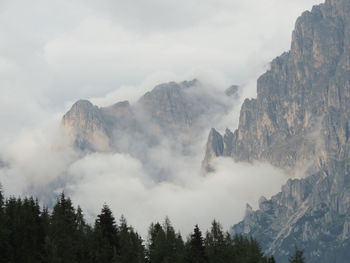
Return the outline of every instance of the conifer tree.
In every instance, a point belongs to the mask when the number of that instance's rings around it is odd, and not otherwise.
[[[190,263],[207,263],[208,261],[206,255],[206,253],[203,239],[202,234],[197,224],[194,229],[194,230],[186,244],[187,250],[187,262]]]
[[[2,253],[0,257],[0,263],[3,263],[8,262],[8,253],[7,253],[9,249],[8,245],[9,235],[9,230],[7,224],[7,217],[5,211],[5,200],[3,194],[1,184],[0,186],[0,251],[2,251]]]
[[[295,247],[295,251],[294,254],[289,257],[289,262],[292,263],[305,263],[304,254],[303,256],[303,251],[301,250],[297,247]]]
[[[118,234],[118,228],[116,224],[115,219],[109,207],[105,204],[102,209],[100,214],[98,216],[97,220],[95,221],[94,238],[95,253],[94,257],[96,262],[103,263],[111,263],[118,262],[119,245]]]
[[[151,225],[149,233],[148,252],[148,258],[149,262],[164,263],[168,262],[177,263],[181,263],[185,261],[185,249],[183,241],[181,235],[177,235],[169,219],[170,218],[166,218],[162,226],[158,223]]]
[[[264,255],[259,244],[255,239],[241,236],[236,236],[233,241],[234,245],[233,246],[235,260],[238,262],[247,263],[255,263],[266,262],[268,259]]]
[[[163,227],[165,234],[165,244],[164,248],[165,258],[164,262],[174,262],[176,261],[177,253],[178,252],[177,249],[176,234],[174,229],[168,217],[166,217],[164,223],[163,222]]]
[[[186,262],[186,250],[184,242],[180,233],[177,233],[176,236],[176,253],[174,261],[176,263],[182,263]]]
[[[50,215],[47,207],[44,207],[41,213],[40,218],[42,226],[43,231],[42,236],[44,240],[44,250],[41,256],[43,262],[49,262],[50,244],[49,237],[50,219]]]
[[[13,263],[92,263],[216,263],[275,263],[274,258],[264,256],[257,241],[251,238],[239,236],[232,239],[228,233],[223,233],[221,225],[217,221],[213,221],[211,228],[207,233],[204,241],[201,232],[197,224],[185,245],[180,233],[176,233],[168,217],[163,224],[151,224],[147,249],[144,248],[143,241],[130,225],[129,227],[126,220],[122,215],[119,228],[108,205],[104,205],[96,220],[93,229],[85,222],[82,209],[79,207],[75,210],[70,199],[62,193],[53,208],[52,215],[46,207],[41,211],[38,200],[31,198],[10,198],[5,201],[0,189],[0,262]],[[296,249],[295,253],[290,258],[290,263],[304,263],[303,251]]]
[[[212,222],[212,226],[210,232],[207,232],[205,240],[206,254],[209,262],[218,263],[224,263],[228,261],[229,259],[228,248],[226,243],[224,234],[222,230],[222,226],[216,221],[215,220]]]
[[[155,224],[152,223],[149,230],[148,251],[147,255],[148,261],[150,263],[161,263],[165,261],[165,257],[166,245],[165,246],[166,237],[165,233],[161,225],[158,222]]]
[[[120,250],[119,256],[120,260],[121,263],[140,263],[144,262],[145,258],[144,257],[144,248],[142,244],[142,240],[138,235],[138,234],[134,232],[133,228],[128,226],[126,220],[123,215],[120,220],[119,232]]]
[[[54,206],[50,221],[48,242],[47,246],[49,249],[49,262],[77,262],[77,248],[79,245],[78,226],[76,214],[75,210],[70,199],[65,197],[64,193],[62,193]]]
[[[4,254],[8,261],[21,262],[41,262],[42,260],[41,255],[43,254],[44,246],[44,232],[40,219],[40,208],[37,201],[32,198],[19,199],[11,198],[6,202],[5,211],[7,219],[5,226],[8,232],[6,250]]]
[[[90,226],[86,224],[83,214],[83,212],[80,206],[78,206],[77,209],[76,213],[77,233],[77,245],[76,249],[77,257],[77,262],[82,262],[86,263],[91,262],[92,238],[92,231]]]

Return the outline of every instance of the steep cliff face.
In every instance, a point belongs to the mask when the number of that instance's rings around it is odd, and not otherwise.
[[[183,88],[178,83],[170,82],[170,83],[158,85],[151,92],[147,92],[139,101],[140,106],[148,113],[149,120],[153,123],[157,125],[159,129],[169,132],[178,132],[178,130],[186,130],[190,129],[198,114],[198,113],[193,110],[190,99],[186,94]]]
[[[223,142],[223,138],[220,133],[219,133],[213,128],[212,128],[209,134],[208,140],[206,146],[205,158],[202,162],[202,166],[204,170],[204,172],[207,171],[213,171],[213,169],[210,165],[210,162],[217,157],[222,156],[223,154],[224,146]]]
[[[350,185],[349,174],[342,176],[338,176],[328,175],[324,172],[320,172],[303,179],[299,179],[289,180],[287,184],[282,187],[282,191],[268,200],[262,196],[259,202],[259,209],[255,211],[249,210],[246,214],[244,220],[232,227],[231,232],[233,235],[237,234],[252,235],[260,241],[267,253],[275,255],[277,261],[285,262],[296,245],[303,249],[308,262],[328,262],[343,263],[347,262],[350,255],[350,237],[349,233],[350,211]]]
[[[74,143],[78,148],[83,149],[95,149],[101,151],[106,151],[110,148],[110,143],[108,133],[106,128],[104,124],[104,117],[102,113],[99,108],[95,106],[90,102],[86,100],[78,100],[72,107],[69,112],[68,112],[63,116],[62,123],[63,126],[70,137],[74,138]]]
[[[295,173],[301,167],[305,168],[302,173],[307,178],[299,180],[291,180],[283,187],[281,192],[269,200],[261,199],[259,210],[249,212],[243,221],[231,229],[233,234],[241,233],[253,235],[259,239],[269,253],[274,253],[283,261],[295,244],[305,249],[309,262],[347,262],[350,255],[349,225],[350,211],[350,157],[349,153],[350,91],[350,0],[327,0],[326,3],[314,7],[311,12],[306,12],[297,20],[292,39],[291,50],[272,61],[270,69],[257,80],[258,95],[256,99],[246,100],[242,106],[239,126],[232,137],[230,151],[222,155],[231,156],[238,161],[250,161],[259,160],[266,161]]]
[[[348,26],[330,2],[313,8],[312,12],[305,12],[298,20],[293,34],[291,51],[275,59],[271,64],[271,69],[259,78],[257,86],[258,92],[257,99],[247,100],[243,105],[241,113],[239,127],[234,136],[232,156],[237,160],[267,160],[280,167],[295,167],[297,163],[314,155],[320,139],[324,141],[324,132],[334,126],[329,120],[334,111],[342,112],[345,107],[348,111],[349,87],[349,59]],[[345,127],[336,127],[335,137],[340,139]],[[343,122],[347,122],[346,114]],[[326,137],[326,141],[331,141]],[[324,144],[319,147],[324,148]]]
[[[62,122],[63,127],[77,148],[84,151],[114,151],[130,154],[146,162],[147,152],[151,147],[156,146],[165,139],[183,147],[185,151],[209,129],[208,119],[213,120],[226,114],[232,106],[237,98],[238,87],[230,89],[229,95],[225,95],[225,91],[212,97],[211,91],[204,86],[201,82],[195,79],[178,83],[174,82],[160,84],[145,94],[135,103],[131,106],[128,101],[119,102],[108,107],[98,107],[85,100],[77,101],[64,116]]]
[[[227,150],[236,161],[266,160],[282,168],[295,168],[297,164],[306,160],[315,161],[315,153],[322,150],[325,155],[331,154],[330,144],[336,146],[331,153],[338,156],[339,150],[337,144],[343,144],[347,142],[348,131],[349,75],[349,50],[350,46],[349,19],[347,12],[349,8],[348,0],[328,1],[324,4],[314,7],[311,12],[306,12],[298,19],[293,33],[291,50],[272,61],[270,69],[258,79],[257,86],[258,98],[245,101],[241,110],[239,126],[232,138],[232,149]],[[327,159],[327,155],[322,158]]]

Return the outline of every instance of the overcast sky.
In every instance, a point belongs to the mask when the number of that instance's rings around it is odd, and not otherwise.
[[[2,125],[0,135],[2,140],[24,128],[38,125],[55,113],[64,111],[69,104],[80,98],[100,97],[122,86],[137,86],[150,79],[152,84],[159,81],[194,77],[208,71],[217,72],[232,83],[244,84],[255,78],[264,71],[270,60],[282,52],[289,49],[292,29],[298,15],[320,1],[316,0],[166,0],[37,0],[32,1],[16,0],[0,0],[0,118]]]
[[[61,174],[68,172],[73,199],[94,215],[106,200],[113,208],[130,216],[133,224],[144,234],[149,220],[159,220],[166,215],[170,215],[182,230],[189,231],[194,223],[200,222],[207,227],[215,214],[228,227],[242,218],[245,202],[256,204],[260,194],[269,196],[276,193],[286,178],[282,172],[266,164],[254,166],[234,164],[232,160],[218,160],[216,176],[204,178],[193,175],[193,160],[183,160],[181,156],[166,159],[178,167],[186,167],[185,172],[180,171],[176,183],[150,185],[139,162],[129,156],[121,154],[94,154],[72,163],[76,155],[61,145],[56,133],[62,115],[77,99],[90,99],[101,106],[124,99],[135,100],[144,92],[160,82],[198,78],[215,85],[224,87],[233,84],[245,85],[244,96],[254,97],[256,78],[267,69],[271,60],[290,48],[291,35],[296,18],[304,11],[309,9],[321,0],[111,0],[0,0],[0,181],[7,187],[7,194],[21,194],[26,185],[37,184],[43,188]],[[1,160],[4,155],[13,161],[9,167],[1,168]],[[98,192],[91,200],[91,192]],[[125,171],[116,175],[115,170]],[[198,153],[198,158],[202,158],[202,153]],[[173,209],[169,210],[170,201]],[[182,217],[184,213],[191,216]]]

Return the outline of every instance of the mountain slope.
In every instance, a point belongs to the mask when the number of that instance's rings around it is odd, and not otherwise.
[[[246,100],[241,109],[239,127],[224,144],[223,156],[231,156],[237,161],[267,161],[295,175],[303,176],[307,178],[291,180],[283,187],[281,192],[268,200],[262,197],[258,211],[248,211],[243,221],[232,228],[232,233],[253,235],[262,243],[267,251],[276,255],[278,259],[285,260],[289,252],[297,245],[304,249],[309,262],[348,262],[350,247],[349,231],[350,219],[350,157],[349,153],[350,93],[350,0],[328,0],[323,4],[313,7],[312,12],[306,12],[297,20],[292,39],[291,50],[277,58],[271,64],[271,68],[257,80],[258,95],[256,99]]]
[[[85,100],[81,100],[75,103],[69,111],[63,116],[62,125],[65,131],[77,149],[84,153],[93,152],[115,152],[129,154],[141,161],[146,168],[157,177],[170,173],[159,160],[153,160],[154,151],[165,149],[171,155],[192,156],[199,153],[202,146],[203,135],[210,129],[210,125],[219,122],[230,110],[238,98],[238,86],[233,86],[214,95],[215,90],[208,88],[197,79],[190,81],[165,83],[158,85],[142,96],[139,100],[132,104],[126,101],[116,103],[108,107],[98,107]]]
[[[246,100],[242,106],[239,126],[232,138],[232,147],[227,151],[238,161],[266,160],[280,167],[287,168],[293,168],[302,161],[311,157],[318,148],[318,137],[322,136],[321,130],[330,133],[333,141],[327,140],[330,145],[335,145],[337,140],[341,143],[345,143],[348,135],[347,115],[349,98],[348,76],[349,70],[349,17],[343,13],[349,9],[347,1],[332,0],[313,8],[312,12],[305,12],[297,21],[293,35],[291,50],[272,61],[270,70],[260,77],[257,84],[257,99]],[[339,112],[344,116],[337,116],[340,122],[333,133],[330,128],[334,123],[338,124],[334,117]]]

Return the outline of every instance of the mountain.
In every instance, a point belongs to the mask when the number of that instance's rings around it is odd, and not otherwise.
[[[228,156],[237,161],[265,161],[283,169],[292,175],[303,179],[291,179],[282,187],[282,191],[269,200],[261,198],[258,211],[253,211],[250,206],[243,221],[232,227],[232,234],[252,235],[259,240],[267,252],[276,255],[278,261],[284,261],[295,245],[304,249],[308,262],[322,262],[347,263],[350,255],[350,122],[350,0],[328,0],[323,4],[313,7],[311,12],[305,12],[298,18],[292,37],[291,50],[273,60],[268,71],[257,80],[257,99],[246,99],[240,111],[239,127],[233,133],[226,129],[225,136],[212,132],[209,137],[204,163],[209,163],[213,156]]]
[[[348,29],[349,19],[348,14],[344,13],[348,8],[348,1],[339,1],[332,0],[313,8],[312,12],[305,12],[298,20],[293,34],[291,50],[283,54],[271,62],[271,69],[259,78],[257,84],[257,99],[247,99],[242,106],[239,125],[228,145],[226,155],[231,156],[238,161],[246,161],[261,160],[268,161],[279,167],[288,168],[294,168],[301,163],[307,161],[314,162],[315,152],[327,146],[321,145],[325,138],[322,132],[328,132],[332,140],[327,140],[330,145],[346,142],[349,134],[347,121],[348,77],[349,58],[347,53],[348,49]],[[331,126],[338,125],[337,121],[341,121],[336,133],[331,131]],[[338,120],[333,119],[338,113],[342,113]],[[323,159],[327,159],[326,155]]]
[[[201,151],[196,148],[202,147],[203,136],[209,130],[212,123],[219,123],[222,117],[228,113],[237,100],[239,90],[238,86],[232,86],[225,90],[219,91],[208,87],[198,80],[174,82],[159,84],[132,104],[127,101],[123,101],[107,107],[98,107],[86,100],[78,100],[62,118],[62,127],[77,149],[83,153],[94,152],[116,152],[129,154],[138,159],[153,173],[167,173],[159,162],[151,159],[150,151],[164,144],[169,152],[179,152],[184,155],[191,155]]]

